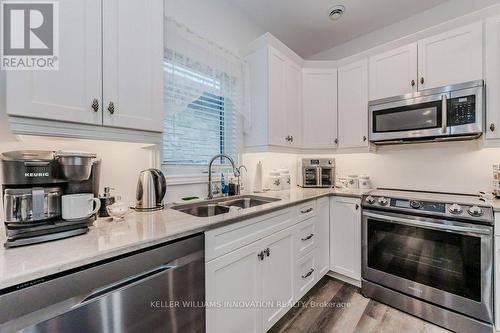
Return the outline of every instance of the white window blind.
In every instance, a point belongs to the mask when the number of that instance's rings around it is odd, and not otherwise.
[[[166,18],[166,32],[164,68],[165,82],[165,104],[166,112],[164,128],[162,151],[162,158],[163,164],[177,165],[206,165],[213,156],[222,153],[226,154],[236,159],[241,139],[239,134],[242,110],[243,82],[243,62],[237,57],[229,53],[215,44],[194,33],[171,18]]]

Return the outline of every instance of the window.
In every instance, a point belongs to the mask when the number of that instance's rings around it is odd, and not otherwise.
[[[162,148],[162,162],[174,173],[196,173],[206,170],[206,166],[212,157],[218,154],[226,154],[236,160],[242,138],[242,127],[244,120],[243,103],[245,73],[244,61],[238,56],[209,40],[197,34],[171,17],[166,17],[164,61],[163,65],[165,85],[165,106],[166,112]],[[220,164],[227,164],[226,160],[221,159]]]
[[[175,66],[165,59],[164,70],[166,76],[171,75],[181,76],[185,79],[191,80],[196,85],[202,84],[207,86],[207,91],[200,90],[201,96],[191,95],[189,103],[184,109],[174,113],[167,113],[165,120],[163,143],[163,155],[162,160],[164,164],[193,165],[206,165],[213,156],[223,153],[235,158],[237,153],[236,120],[235,107],[230,98],[226,98],[216,94],[220,87],[220,82],[186,68]],[[172,94],[172,88],[167,88],[167,95]]]

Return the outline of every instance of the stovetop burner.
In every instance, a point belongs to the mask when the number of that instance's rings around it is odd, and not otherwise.
[[[397,212],[408,214],[424,215],[438,218],[442,218],[458,220],[465,220],[477,223],[492,225],[494,223],[493,210],[492,206],[483,201],[477,196],[469,195],[428,192],[381,189],[375,190],[364,196],[362,202],[363,208]]]

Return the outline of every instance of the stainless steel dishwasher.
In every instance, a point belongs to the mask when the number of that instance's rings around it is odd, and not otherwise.
[[[28,283],[0,291],[0,332],[127,332],[205,332],[204,238],[202,234],[138,251]]]

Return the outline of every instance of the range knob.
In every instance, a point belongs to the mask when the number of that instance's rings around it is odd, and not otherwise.
[[[384,197],[380,197],[378,200],[379,205],[384,206],[386,206],[388,204],[388,200]]]
[[[420,201],[412,200],[410,202],[410,206],[415,209],[419,209],[421,206],[422,205]]]
[[[461,214],[462,212],[462,207],[460,205],[456,204],[453,204],[449,206],[449,212],[453,214]]]
[[[475,205],[471,207],[468,210],[469,215],[473,216],[474,217],[478,217],[483,215],[483,211],[479,206]]]
[[[369,204],[373,204],[375,203],[375,199],[371,196],[369,196],[366,198],[366,202]]]

